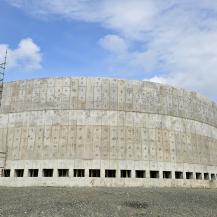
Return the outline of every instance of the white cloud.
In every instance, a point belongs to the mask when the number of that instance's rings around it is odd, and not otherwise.
[[[88,22],[99,22],[104,26],[108,28],[114,29],[124,34],[133,38],[137,38],[143,30],[147,30],[151,28],[151,22],[154,16],[154,15],[158,13],[158,9],[152,0],[88,0],[36,0],[5,0],[12,5],[25,10],[26,12],[39,17],[43,16],[58,15],[63,18],[72,19],[82,20]]]
[[[10,45],[4,44],[0,44],[0,59],[3,59],[5,53],[6,48],[8,53],[7,60],[7,68],[10,69],[15,69],[19,71],[32,71],[37,70],[41,68],[42,55],[40,51],[40,47],[34,43],[32,39],[30,38],[25,38],[20,41],[17,48],[13,49],[8,46]]]
[[[124,39],[117,35],[107,35],[102,38],[101,38],[99,42],[102,47],[107,50],[111,52],[113,52],[119,54],[123,54],[127,52],[128,48],[126,43]]]
[[[152,82],[154,82],[162,84],[166,84],[167,82],[167,80],[165,78],[157,76],[155,76],[149,79],[144,79]]]
[[[131,1],[133,0],[127,0],[123,1],[119,0],[111,0],[109,1],[102,1],[105,3],[102,3],[102,8],[104,8],[103,13],[105,15],[103,23],[106,27],[113,29],[114,29],[122,34],[126,37],[128,38],[137,39],[141,37],[141,33],[145,31],[149,31],[151,28],[153,21],[154,16],[158,13],[158,6],[157,8],[153,1],[148,0],[144,1],[138,0]]]
[[[6,0],[11,4],[23,9],[35,16],[48,16],[57,15],[62,18],[79,20],[87,22],[97,22],[106,28],[112,30],[112,34],[103,37],[99,40],[101,46],[109,52],[108,59],[109,67],[122,71],[135,73],[135,77],[151,78],[152,81],[165,82],[182,87],[198,91],[211,97],[216,99],[217,87],[217,28],[217,1],[211,0],[202,1],[194,0],[143,0],[60,0],[40,0],[36,1],[32,0]]]

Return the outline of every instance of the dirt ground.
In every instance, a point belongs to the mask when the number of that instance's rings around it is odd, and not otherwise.
[[[24,188],[6,188],[0,187],[0,216],[5,217],[70,217],[74,216],[103,217],[118,217],[131,216],[140,217],[144,216],[165,217],[217,217],[217,190],[209,189],[192,189],[158,188],[73,188],[36,187]]]

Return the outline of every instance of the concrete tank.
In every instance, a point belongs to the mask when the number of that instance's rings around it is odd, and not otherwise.
[[[0,181],[0,185],[5,186],[126,186],[209,187],[217,187],[216,177],[217,173],[217,105],[199,94],[165,85],[144,81],[123,80],[108,78],[67,77],[63,78],[50,78],[10,82],[5,84],[3,94],[0,118],[0,166],[2,170]]]

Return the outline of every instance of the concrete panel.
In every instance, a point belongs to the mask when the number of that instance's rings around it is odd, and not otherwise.
[[[207,184],[212,181],[196,180],[196,172],[204,173],[217,174],[217,105],[206,98],[196,93],[164,85],[143,81],[131,81],[115,79],[79,77],[75,78],[68,77],[64,78],[50,78],[26,81],[18,81],[5,84],[0,115],[0,154],[1,152],[0,165],[6,169],[11,169],[12,178],[0,177],[0,185],[22,186],[21,177],[9,183],[4,180],[12,180],[16,168],[24,169],[23,186],[31,185],[31,181],[27,181],[28,169],[39,169],[39,177],[35,179],[38,185],[56,183],[53,185],[82,186],[167,186],[212,187],[216,184]],[[57,168],[70,169],[69,173],[72,178],[71,183],[65,179],[58,180]],[[112,182],[104,180],[105,174],[105,169],[116,169],[116,177]],[[54,177],[45,180],[42,171],[45,167],[54,169]],[[85,169],[85,176],[83,181],[73,176],[73,169]],[[146,170],[146,177],[143,182],[135,177],[135,170]],[[101,178],[88,177],[90,168],[100,170]],[[124,179],[120,178],[122,169],[131,171],[131,178]],[[172,180],[162,179],[164,171],[172,171]],[[159,178],[153,180],[150,176],[150,170],[159,171]],[[183,180],[176,179],[174,174],[178,171],[183,173]],[[186,180],[186,172],[193,172],[193,180]]]

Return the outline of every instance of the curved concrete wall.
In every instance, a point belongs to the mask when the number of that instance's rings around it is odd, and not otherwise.
[[[167,86],[144,81],[134,81],[99,78],[53,78],[13,82],[5,84],[3,95],[0,119],[0,152],[7,154],[2,162],[4,169],[10,169],[10,177],[0,177],[0,184],[17,186],[28,185],[66,185],[71,186],[75,185],[122,186],[169,186],[216,187],[217,161],[217,105],[206,98],[195,93]],[[47,168],[53,169],[53,178],[43,177],[43,171]],[[80,178],[74,177],[75,169],[84,169],[85,177]],[[90,169],[100,170],[100,178],[90,177]],[[108,169],[115,170],[115,178],[105,178]],[[29,169],[38,169],[38,177],[29,177]],[[58,169],[67,169],[67,178],[59,177]],[[16,177],[16,169],[24,169],[23,177]],[[122,178],[124,171],[130,170],[129,178]],[[181,179],[178,179],[177,172],[183,173]],[[138,178],[138,170],[140,175],[145,174],[143,179]]]

